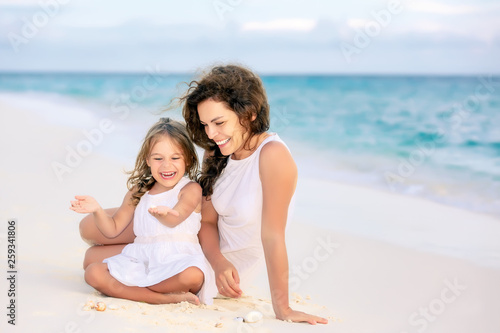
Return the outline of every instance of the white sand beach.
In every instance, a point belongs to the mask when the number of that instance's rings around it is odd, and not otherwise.
[[[133,164],[132,160],[126,165],[96,151],[89,154],[59,181],[52,165],[55,160],[63,161],[66,144],[78,142],[82,132],[60,125],[50,124],[38,113],[0,103],[0,148],[2,160],[0,171],[2,184],[0,194],[0,251],[4,278],[0,279],[0,291],[2,298],[0,332],[322,332],[433,333],[442,332],[467,333],[471,332],[492,333],[500,331],[498,316],[500,309],[500,269],[488,264],[498,258],[500,221],[492,217],[445,206],[415,198],[396,195],[361,187],[316,180],[305,177],[299,180],[294,218],[287,231],[290,271],[291,307],[329,318],[329,324],[312,326],[275,320],[263,273],[241,299],[216,299],[212,306],[196,306],[185,303],[168,305],[152,305],[111,298],[101,295],[84,282],[82,260],[88,246],[80,238],[78,224],[82,216],[69,210],[69,202],[76,193],[94,195],[105,208],[119,205],[126,191],[126,175],[122,172]],[[7,220],[16,218],[16,309],[15,326],[8,324],[9,285],[7,278]],[[463,257],[447,255],[446,251],[428,251],[441,245],[454,244],[464,238]],[[254,324],[242,323],[234,319],[253,310],[263,312],[264,320]],[[109,307],[104,312],[82,310],[86,300],[103,301]],[[403,242],[410,239],[408,246],[387,242],[384,235],[397,232]],[[482,242],[489,251],[467,255],[467,248]],[[371,228],[381,228],[377,239],[362,232]],[[331,221],[331,228],[320,227],[325,221]],[[419,240],[424,246],[428,241],[432,246],[419,249]],[[484,264],[476,258],[485,255]]]

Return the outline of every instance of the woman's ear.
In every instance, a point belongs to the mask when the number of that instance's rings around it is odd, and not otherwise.
[[[251,119],[252,122],[255,121],[256,117],[257,117],[256,113],[253,113]]]

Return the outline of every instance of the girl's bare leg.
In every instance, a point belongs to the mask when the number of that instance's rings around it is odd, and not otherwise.
[[[156,292],[166,293],[170,293],[178,291],[189,292],[194,294],[198,293],[202,286],[204,281],[204,274],[198,267],[192,266],[186,269],[178,274],[173,276],[170,278],[147,288]]]
[[[103,235],[97,227],[92,214],[88,214],[80,223],[80,232],[82,239],[90,245],[105,245],[126,244],[134,242],[135,236],[133,230],[133,219],[130,223],[121,234],[114,238],[108,238]],[[110,209],[105,209],[105,212],[109,214],[109,215],[113,215],[118,208],[112,208]]]
[[[143,301],[152,304],[159,304],[178,303],[184,301],[197,305],[200,303],[198,297],[190,292],[178,292],[182,290],[177,290],[177,293],[165,294],[161,292],[154,291],[148,288],[142,287],[134,287],[126,286],[111,276],[106,263],[96,263],[89,265],[85,271],[85,279],[87,283],[101,292],[106,295],[113,297],[121,298],[136,301]]]

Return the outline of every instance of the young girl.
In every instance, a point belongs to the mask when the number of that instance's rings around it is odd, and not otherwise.
[[[79,213],[92,213],[97,227],[105,237],[115,238],[133,221],[133,229],[136,236],[134,243],[128,245],[123,249],[122,253],[106,259],[101,263],[92,263],[85,268],[85,279],[87,283],[104,294],[109,296],[156,304],[174,303],[185,301],[195,304],[203,303],[211,304],[215,292],[206,290],[212,275],[197,238],[201,217],[201,186],[189,179],[195,179],[198,163],[195,149],[183,125],[168,118],[162,118],[148,131],[128,182],[129,191],[125,196],[122,205],[110,217],[101,207],[94,198],[87,196],[75,196],[76,200],[71,202],[71,209]]]

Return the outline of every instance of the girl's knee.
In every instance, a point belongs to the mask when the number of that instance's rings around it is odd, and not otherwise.
[[[190,266],[192,267],[189,267],[181,273],[182,275],[182,281],[191,289],[200,289],[204,281],[204,274],[200,268],[194,266]]]
[[[84,258],[83,265],[83,269],[86,270],[88,266],[94,263],[97,263],[98,261],[96,257],[97,257],[97,252],[99,251],[97,247],[98,246],[93,246],[89,248],[86,251]]]
[[[79,225],[79,229],[82,240],[83,240],[90,245],[94,245],[95,244],[94,240],[95,236],[95,225],[94,218],[92,214],[89,214],[81,220]]]
[[[103,277],[103,272],[102,267],[103,269],[103,264],[93,263],[86,267],[84,275],[84,278],[87,283],[88,284],[93,287],[97,287],[100,283],[100,282]]]

